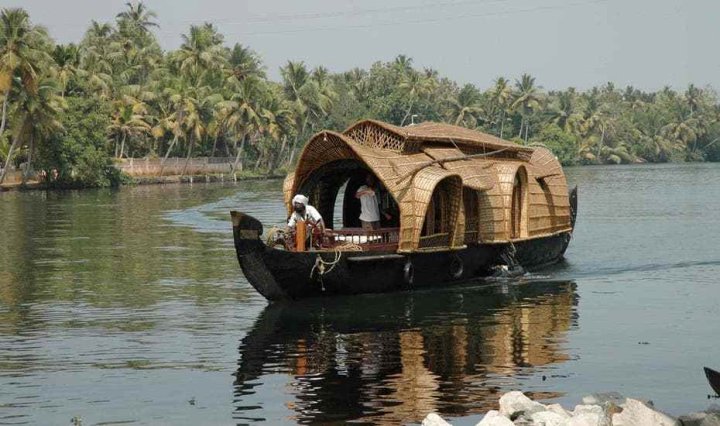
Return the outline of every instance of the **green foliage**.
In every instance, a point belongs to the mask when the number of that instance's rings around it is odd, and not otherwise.
[[[335,74],[322,67],[310,68],[303,62],[289,61],[280,69],[281,81],[269,81],[260,56],[245,45],[226,46],[224,36],[210,23],[191,25],[177,50],[163,52],[155,35],[157,16],[141,2],[134,2],[109,23],[91,22],[80,44],[56,45],[43,28],[33,24],[23,9],[3,9],[0,15],[0,103],[7,102],[3,113],[7,126],[0,134],[0,160],[12,154],[11,165],[29,161],[54,186],[112,186],[123,180],[112,166],[112,159],[125,157],[214,156],[234,157],[233,172],[242,173],[291,169],[305,143],[316,131],[326,128],[341,131],[362,118],[378,119],[400,126],[426,121],[444,122],[489,133],[520,144],[539,143],[549,147],[563,164],[588,164],[683,161],[720,161],[720,107],[715,91],[691,85],[681,92],[667,88],[647,93],[631,87],[620,89],[610,83],[582,92],[572,89],[545,92],[533,76],[524,74],[516,78],[498,77],[486,92],[471,84],[460,86],[432,69],[418,69],[411,58],[400,54],[394,60]]]
[[[86,146],[78,158],[72,173],[72,181],[75,186],[90,187],[117,187],[123,182],[127,183],[119,170],[113,164],[112,160],[107,153],[92,146]]]
[[[553,153],[563,165],[574,165],[578,164],[577,149],[577,138],[573,135],[564,131],[556,124],[547,124],[532,142],[541,144],[550,149]]]
[[[61,117],[64,127],[62,131],[54,134],[50,139],[48,143],[41,146],[38,155],[38,165],[46,171],[46,180],[49,185],[57,187],[100,187],[117,186],[121,181],[120,173],[113,165],[112,159],[106,151],[106,129],[110,120],[110,107],[108,103],[97,98],[83,97],[66,97],[68,107],[63,113]]]

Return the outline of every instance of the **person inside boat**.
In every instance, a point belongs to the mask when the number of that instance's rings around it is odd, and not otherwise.
[[[313,206],[309,205],[309,201],[307,197],[301,194],[296,194],[292,201],[294,211],[289,218],[287,226],[290,231],[294,231],[296,226],[297,221],[304,220],[309,228],[317,229],[321,235],[324,231],[324,223],[321,215]]]
[[[359,187],[356,193],[355,197],[360,200],[361,206],[361,213],[359,218],[364,230],[376,230],[380,228],[380,223],[381,213],[378,202],[378,195],[377,182],[374,176],[368,173],[365,180],[366,184]],[[390,221],[390,215],[385,212],[382,212],[386,219]]]

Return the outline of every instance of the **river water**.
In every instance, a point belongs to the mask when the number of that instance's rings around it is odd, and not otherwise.
[[[244,280],[233,251],[228,211],[235,208],[255,215],[268,224],[283,222],[281,181],[132,187],[119,190],[0,193],[0,424],[69,424],[74,417],[84,424],[226,424],[264,422],[279,424],[326,422],[406,423],[419,421],[432,410],[459,424],[475,424],[506,390],[521,389],[536,398],[572,406],[588,393],[614,390],[630,396],[653,399],[657,407],[674,414],[707,408],[709,389],[701,369],[705,365],[720,368],[720,164],[686,164],[567,168],[569,181],[580,186],[578,224],[564,263],[512,282],[472,282],[459,287],[418,292],[318,300],[270,307]]]

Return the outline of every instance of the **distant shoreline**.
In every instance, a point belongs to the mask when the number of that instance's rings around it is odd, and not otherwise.
[[[274,180],[284,179],[285,175],[274,174],[262,175],[254,175],[238,173],[233,179],[233,174],[204,174],[159,176],[144,176],[132,177],[130,183],[121,184],[116,188],[144,185],[185,184],[202,183],[233,183],[245,181]],[[42,182],[30,182],[25,185],[18,183],[0,185],[0,193],[15,191],[23,191],[40,190],[55,191],[97,189],[96,187],[88,187],[80,186],[76,187],[68,186],[55,186]]]

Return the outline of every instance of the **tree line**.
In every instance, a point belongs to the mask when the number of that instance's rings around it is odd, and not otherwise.
[[[119,183],[122,177],[112,163],[123,158],[155,158],[207,156],[232,157],[232,172],[251,170],[271,173],[279,169],[291,168],[304,142],[319,129],[342,130],[359,119],[372,118],[403,126],[419,121],[440,121],[475,129],[523,144],[541,144],[551,149],[564,165],[589,164],[720,160],[720,107],[715,90],[691,85],[681,92],[668,87],[652,93],[629,86],[621,89],[610,83],[584,91],[573,89],[544,91],[532,75],[524,74],[515,80],[499,77],[484,91],[471,84],[460,85],[429,68],[416,69],[411,58],[400,54],[391,62],[376,62],[368,68],[335,73],[322,66],[311,69],[302,61],[289,61],[280,68],[281,81],[271,81],[259,55],[244,44],[226,45],[223,36],[212,23],[190,26],[178,49],[163,52],[153,31],[158,27],[156,14],[140,2],[127,4],[111,24],[92,21],[80,43],[55,44],[44,28],[34,24],[24,9],[3,9],[0,15],[0,139],[1,183],[11,166],[20,167],[25,179],[38,170],[51,186],[107,186]]]

